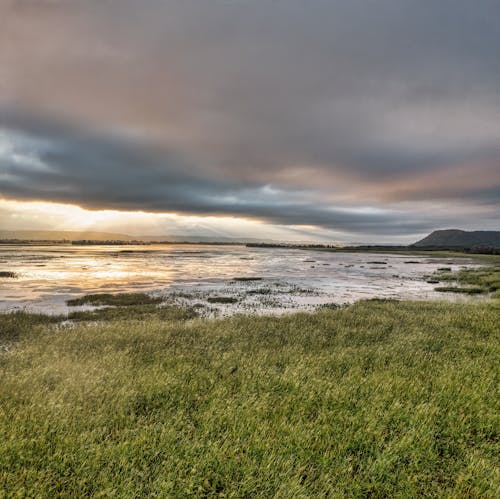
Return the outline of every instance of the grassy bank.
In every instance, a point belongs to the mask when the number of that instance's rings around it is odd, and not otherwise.
[[[477,268],[463,269],[453,272],[448,268],[440,268],[432,277],[436,282],[449,284],[436,288],[436,291],[471,294],[483,294],[490,293],[493,298],[500,299],[500,262],[496,261],[487,266],[483,266]]]
[[[95,495],[129,497],[139,496],[298,497],[340,496],[409,497],[421,496],[494,497],[500,484],[498,469],[498,409],[497,398],[500,333],[496,303],[461,304],[367,301],[345,308],[275,318],[241,317],[219,320],[190,319],[183,314],[166,318],[156,314],[138,321],[107,317],[107,321],[62,327],[54,319],[23,314],[0,316],[0,334],[4,352],[0,356],[0,486],[5,496],[75,497]]]

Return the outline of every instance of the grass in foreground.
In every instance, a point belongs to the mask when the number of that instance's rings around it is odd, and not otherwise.
[[[359,303],[350,307],[272,318],[242,316],[221,320],[161,320],[155,316],[143,321],[119,320],[60,329],[42,316],[0,316],[0,331],[16,329],[11,321],[20,320],[12,350],[0,356],[0,484],[5,496],[74,497],[88,496],[253,497],[417,497],[421,496],[494,497],[499,491],[498,396],[499,335],[498,306],[495,302],[469,304],[420,303],[377,300]]]

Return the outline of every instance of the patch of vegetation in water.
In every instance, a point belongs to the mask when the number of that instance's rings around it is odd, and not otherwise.
[[[183,320],[193,319],[199,316],[195,306],[179,306],[175,305],[159,306],[155,304],[147,304],[143,305],[133,305],[108,307],[100,309],[79,311],[72,312],[68,314],[68,319],[78,322],[89,322],[114,321],[118,320],[123,321],[140,321],[153,319],[162,321]]]
[[[238,302],[238,299],[234,297],[224,296],[212,296],[207,298],[207,301],[210,303],[229,304],[233,304]]]
[[[18,277],[16,273],[11,271],[0,271],[0,278],[16,278]]]
[[[457,289],[465,289],[465,291],[443,291],[446,292],[462,292],[471,294],[488,293],[497,293],[500,289],[500,263],[498,261],[490,265],[473,268],[464,268],[454,272],[448,270],[448,268],[439,270],[429,278],[435,281],[453,283],[457,286],[446,286],[446,288]]]
[[[369,261],[365,263],[370,264],[383,265],[387,265],[387,262],[383,261]]]
[[[380,303],[399,303],[401,300],[397,298],[387,298],[381,297],[383,298],[374,297],[376,298],[370,298],[366,300],[367,302]]]
[[[259,289],[254,289],[247,291],[247,294],[250,295],[268,295],[272,293],[272,290],[269,288],[257,288]]]
[[[159,304],[164,300],[160,297],[153,297],[144,293],[131,293],[109,294],[105,293],[103,294],[89,294],[79,298],[67,300],[67,306],[74,306],[90,305],[97,306],[132,306],[138,305]]]
[[[498,310],[493,303],[394,302],[377,300],[358,303],[352,306],[277,317],[239,316],[221,320],[161,321],[155,316],[141,320],[118,319],[94,325],[78,324],[67,330],[53,329],[52,320],[20,315],[18,323],[23,339],[6,355],[0,355],[0,429],[0,482],[7,497],[88,497],[92,496],[151,497],[496,497],[500,485],[498,474],[498,410],[495,396],[500,358]],[[12,318],[0,315],[0,332]],[[134,307],[121,307],[125,315]]]
[[[299,286],[295,285],[294,285],[280,291],[280,293],[284,294],[299,295],[305,295],[310,296],[319,295],[320,293],[319,291],[312,288],[303,288]]]
[[[260,281],[264,279],[261,277],[236,277],[232,279],[235,281],[242,282],[256,281]]]
[[[104,308],[99,308],[91,310],[76,311],[68,313],[68,319],[79,322],[85,322],[90,321],[95,322],[121,320],[142,320],[154,318],[158,320],[186,320],[198,317],[198,314],[194,307],[171,304],[160,305],[165,302],[163,297],[155,297],[142,293],[125,293],[121,294],[92,294],[66,302],[70,306],[90,305]]]
[[[191,293],[184,292],[180,291],[181,292],[173,292],[170,294],[170,298],[175,299],[179,298],[182,299],[193,299],[194,297],[195,296]]]
[[[471,294],[482,294],[488,292],[484,288],[478,287],[463,287],[447,286],[439,287],[435,288],[435,292],[454,293]]]

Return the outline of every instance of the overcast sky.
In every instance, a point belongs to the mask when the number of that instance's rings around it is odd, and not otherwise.
[[[491,0],[0,0],[0,229],[124,229],[132,233],[223,235],[250,237],[352,241],[410,242],[437,228],[500,229],[500,1]],[[94,213],[77,218],[65,215],[80,208]],[[121,211],[109,221],[109,211]]]

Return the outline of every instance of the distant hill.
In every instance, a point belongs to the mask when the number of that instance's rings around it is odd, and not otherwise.
[[[169,242],[178,243],[182,242],[195,243],[200,243],[219,242],[223,243],[248,242],[256,242],[260,240],[249,238],[243,238],[239,239],[222,236],[173,235],[133,236],[127,234],[90,231],[62,231],[40,230],[24,230],[14,231],[0,230],[0,240],[43,241],[52,241],[56,242],[69,241],[120,241],[125,242],[138,241],[146,243],[151,242]]]
[[[485,247],[500,248],[500,231],[473,231],[469,232],[455,229],[439,230],[433,232],[423,239],[413,244],[414,247],[443,248],[462,248]]]
[[[85,239],[90,240],[115,240],[130,241],[136,239],[140,239],[124,234],[120,234],[104,232],[88,231],[63,231],[41,230],[28,230],[10,231],[0,230],[0,239],[11,239],[41,241],[64,241],[81,240]]]

